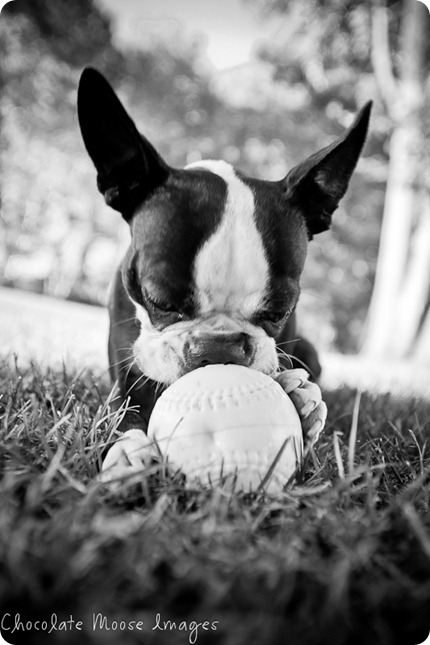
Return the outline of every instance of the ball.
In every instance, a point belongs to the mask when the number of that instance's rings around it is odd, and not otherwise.
[[[303,442],[300,418],[290,398],[274,379],[257,371],[238,365],[209,365],[190,372],[175,382],[163,392],[156,403],[149,421],[148,437],[156,442],[163,457],[171,469],[180,470],[186,477],[187,485],[202,484],[223,485],[237,490],[254,491],[261,488],[269,492],[279,492],[293,476],[302,459],[303,451]]]

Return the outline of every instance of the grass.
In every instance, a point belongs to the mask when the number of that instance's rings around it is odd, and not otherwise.
[[[347,388],[324,394],[330,411],[326,430],[315,451],[309,454],[298,484],[279,496],[231,494],[218,489],[185,490],[179,479],[149,476],[116,496],[96,481],[103,445],[114,438],[117,416],[107,405],[108,385],[88,372],[80,373],[24,366],[6,358],[0,365],[0,470],[0,619],[6,615],[2,635],[8,643],[126,644],[133,643],[178,645],[184,643],[240,645],[362,645],[414,645],[425,640],[430,629],[430,403],[422,401],[361,394]],[[34,629],[35,620],[55,621],[59,621],[50,633]],[[33,628],[11,631],[17,613],[22,622],[32,622]]]

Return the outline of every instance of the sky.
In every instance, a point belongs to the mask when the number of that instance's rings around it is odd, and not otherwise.
[[[273,20],[264,20],[259,16],[253,1],[237,0],[157,0],[97,0],[100,7],[108,9],[116,19],[115,31],[119,41],[137,44],[148,34],[175,22],[180,24],[189,33],[205,34],[208,58],[217,69],[225,69],[246,63],[250,60],[253,48],[259,40],[270,38],[276,28]]]

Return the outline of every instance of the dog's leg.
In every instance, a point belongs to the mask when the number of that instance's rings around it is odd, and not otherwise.
[[[143,468],[152,465],[157,459],[157,453],[154,445],[147,437],[148,420],[156,398],[155,385],[151,382],[144,382],[143,376],[135,366],[130,367],[127,360],[125,365],[118,370],[117,381],[120,396],[117,400],[117,409],[123,402],[128,400],[132,409],[127,409],[116,430],[122,434],[108,450],[103,459],[101,480],[109,483],[119,482],[136,474],[141,475]]]
[[[317,441],[321,432],[324,427],[327,415],[327,406],[322,400],[321,390],[315,382],[321,374],[321,368],[316,350],[310,342],[298,336],[295,331],[296,325],[295,315],[288,320],[277,341],[280,352],[279,361],[282,371],[274,377],[292,400],[301,419],[305,443],[312,445]]]
[[[143,468],[156,460],[157,454],[153,445],[146,435],[150,415],[160,392],[156,383],[143,375],[135,363],[133,355],[133,345],[139,334],[139,323],[135,317],[135,309],[123,287],[120,273],[118,270],[112,289],[109,306],[110,321],[109,352],[110,374],[113,382],[118,384],[119,396],[113,401],[113,407],[119,409],[127,400],[129,405],[117,429],[121,435],[105,454],[103,460],[101,480],[112,483],[141,472]]]
[[[302,368],[284,370],[276,375],[275,379],[290,397],[294,404],[300,417],[304,435],[305,445],[314,445],[318,439],[324,427],[327,416],[327,407],[322,398],[321,390],[317,384],[310,381],[308,373]]]

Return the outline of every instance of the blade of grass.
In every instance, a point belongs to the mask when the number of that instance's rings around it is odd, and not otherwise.
[[[359,411],[361,398],[361,390],[358,390],[356,396],[354,404],[352,417],[350,434],[349,438],[348,455],[348,471],[351,475],[354,469],[355,453],[356,444],[357,440],[358,424]]]
[[[339,440],[339,436],[341,433],[335,431],[333,434],[333,441],[334,451],[339,477],[341,480],[345,479],[345,472],[344,465],[342,460],[340,447]]]
[[[266,474],[258,487],[256,492],[262,491],[271,478],[276,467],[287,445],[293,437],[287,437],[284,441],[266,473]],[[296,458],[297,456],[297,449],[296,451]]]

